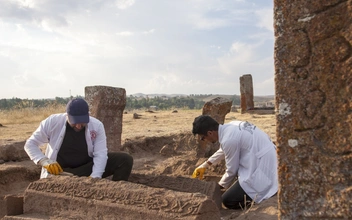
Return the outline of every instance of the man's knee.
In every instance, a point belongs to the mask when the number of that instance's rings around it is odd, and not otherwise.
[[[243,200],[242,200],[239,198],[236,199],[236,196],[238,195],[233,195],[228,193],[224,193],[222,197],[222,202],[225,207],[229,209],[245,209],[247,205],[249,205],[250,204],[252,200],[248,197],[246,195],[242,198],[247,198]]]
[[[243,209],[244,204],[243,200],[242,202],[240,201],[224,200],[222,202],[224,206],[228,209]]]
[[[130,155],[126,153],[125,160],[126,160],[126,164],[132,168],[133,164],[133,157]]]
[[[127,153],[123,152],[111,152],[109,153],[108,154],[108,159],[112,161],[113,161],[113,163],[121,164],[117,166],[119,166],[124,165],[122,166],[132,167],[133,165],[133,157]]]

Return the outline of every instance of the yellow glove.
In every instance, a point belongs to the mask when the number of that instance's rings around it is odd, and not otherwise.
[[[192,178],[197,178],[201,180],[205,179],[204,178],[204,174],[207,167],[208,168],[210,165],[206,162],[208,161],[206,161],[195,169],[192,175]]]
[[[63,169],[61,167],[56,161],[48,159],[46,156],[45,158],[41,159],[38,163],[43,167],[51,174],[58,175],[62,172],[63,172]]]

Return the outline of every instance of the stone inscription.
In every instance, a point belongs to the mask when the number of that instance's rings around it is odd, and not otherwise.
[[[152,183],[155,186],[160,186],[164,188],[172,189],[177,191],[188,192],[198,192],[203,194],[208,195],[210,194],[208,184],[199,184],[191,179],[182,178],[182,179],[179,178],[177,182],[179,184],[175,184],[175,180],[171,178],[165,178],[163,179],[159,178],[155,178]]]
[[[140,190],[137,193],[129,189],[125,191],[121,191],[121,187],[117,187],[106,189],[100,187],[98,189],[87,184],[77,183],[68,183],[64,184],[47,182],[33,182],[28,186],[27,190],[39,191],[47,193],[57,193],[76,198],[92,199],[125,205],[130,205],[147,208],[151,210],[155,210],[172,213],[177,213],[182,216],[195,215],[199,214],[199,208],[201,204],[197,199],[180,198],[176,195],[171,195],[165,196],[165,193],[160,190],[154,189],[152,193],[148,193],[148,187],[139,186],[146,189],[144,191]]]

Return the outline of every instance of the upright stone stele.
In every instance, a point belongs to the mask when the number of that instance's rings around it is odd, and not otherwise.
[[[352,0],[316,1],[301,0],[291,1],[274,0],[275,34],[275,74],[277,119],[277,135],[279,170],[279,219],[352,219],[352,83]]]
[[[241,113],[245,113],[247,110],[254,109],[254,103],[253,83],[251,74],[247,74],[240,77],[240,84],[241,102]]]
[[[119,151],[121,147],[122,121],[123,112],[126,104],[126,93],[125,89],[121,88],[112,87],[104,86],[86,86],[85,89],[85,98],[89,105],[90,111],[90,115],[97,118],[104,124],[105,132],[106,130],[108,152],[114,152]]]

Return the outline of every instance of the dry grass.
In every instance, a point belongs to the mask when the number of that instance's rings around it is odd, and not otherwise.
[[[176,113],[174,113],[170,110],[166,111],[161,111],[149,112],[139,111],[129,112],[123,115],[122,141],[136,137],[142,137],[161,136],[184,132],[190,132],[192,128],[192,123],[195,117],[202,114],[202,110],[180,110]],[[31,109],[24,109],[8,111],[0,111],[0,123],[3,125],[0,129],[0,140],[6,140],[10,139],[15,140],[27,139],[38,126],[40,122],[51,114],[56,113],[65,112],[65,106],[50,106],[45,108]],[[231,112],[226,115],[225,123],[234,120],[242,120],[252,122],[267,133],[275,141],[275,115],[265,115],[243,114],[237,112]],[[133,118],[133,113],[137,113],[141,116],[138,120]]]
[[[37,123],[49,116],[49,115],[66,111],[66,106],[64,105],[51,105],[46,107],[38,108],[26,108],[10,110],[0,110],[0,123],[4,125],[20,124]]]

